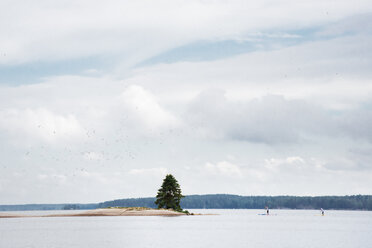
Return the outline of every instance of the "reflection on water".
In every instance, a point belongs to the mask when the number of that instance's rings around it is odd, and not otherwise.
[[[126,247],[186,247],[251,247],[255,248],[266,247],[313,247],[332,247],[343,248],[372,247],[372,212],[354,211],[326,211],[325,216],[321,216],[320,211],[308,210],[277,210],[273,209],[270,216],[259,215],[265,213],[264,210],[191,210],[196,213],[215,213],[220,215],[168,217],[129,216],[121,217],[72,217],[0,219],[0,247],[19,248],[33,247],[37,248],[82,247],[96,248],[109,247],[121,248]],[[52,214],[56,211],[38,212],[36,214]]]

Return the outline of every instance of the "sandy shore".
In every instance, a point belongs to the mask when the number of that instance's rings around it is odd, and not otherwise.
[[[12,213],[0,212],[0,218],[11,218],[34,217],[66,217],[89,216],[181,216],[186,214],[178,212],[172,210],[158,209],[151,209],[129,208],[109,208],[105,209],[100,209],[90,210],[82,212],[76,213],[57,214],[45,215],[19,215]]]

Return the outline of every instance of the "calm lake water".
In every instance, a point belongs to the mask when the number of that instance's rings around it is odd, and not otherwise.
[[[340,248],[363,248],[372,247],[372,212],[356,211],[326,211],[326,216],[321,216],[319,211],[309,210],[271,210],[272,216],[258,215],[265,212],[262,210],[190,210],[195,213],[214,213],[220,215],[189,216],[173,217],[137,217],[133,216],[115,217],[69,217],[0,219],[0,248],[76,248],[103,248],[154,247],[158,248],[177,247],[181,248],[208,247],[238,247],[267,248],[272,247],[279,248],[283,247]],[[41,212],[32,212],[39,215]],[[43,213],[56,213],[48,211]]]

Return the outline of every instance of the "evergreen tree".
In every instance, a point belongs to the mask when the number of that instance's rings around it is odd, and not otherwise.
[[[177,211],[181,211],[182,209],[180,206],[180,202],[182,197],[184,197],[181,193],[180,185],[178,183],[174,176],[170,174],[168,174],[163,181],[163,183],[157,194],[155,204],[160,208],[173,209]]]

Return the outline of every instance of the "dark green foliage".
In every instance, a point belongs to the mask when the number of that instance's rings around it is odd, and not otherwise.
[[[174,176],[170,174],[168,174],[163,181],[163,183],[157,194],[155,204],[160,208],[172,209],[178,211],[182,211],[182,209],[180,205],[181,198],[184,197],[181,192],[180,186]]]
[[[298,196],[244,196],[221,194],[217,194],[215,195],[190,195],[182,199],[181,207],[186,209],[205,208],[216,208],[261,209],[267,206],[273,209],[277,208],[300,209],[320,209],[359,210],[372,210],[372,195],[335,196],[300,197]],[[156,206],[154,202],[157,198],[152,197],[148,198],[144,198],[122,199],[104,202],[97,204],[75,204],[81,209],[89,209],[111,207],[144,207],[155,208]],[[29,204],[27,205],[0,205],[0,211],[15,211],[19,210],[23,211],[30,210],[62,210],[67,204]]]
[[[372,195],[344,196],[326,196],[310,197],[288,196],[244,196],[221,194],[217,194],[215,195],[190,195],[182,199],[181,207],[187,209],[229,209],[233,208],[240,209],[262,209],[266,206],[275,209],[321,209],[319,208],[328,209],[361,210],[372,210]],[[153,208],[157,206],[154,204],[155,198],[139,198],[135,199],[124,199],[101,203],[99,207],[120,206],[126,207],[135,206],[141,206]]]
[[[74,209],[96,209],[98,206],[98,204],[26,204],[22,205],[0,205],[0,211],[20,211],[41,210],[59,210],[72,209],[65,206],[70,206],[74,205]]]
[[[99,203],[98,208],[117,207],[145,207],[154,208],[158,207],[154,204],[155,199],[154,197],[148,198],[138,198],[120,199]]]
[[[80,209],[80,206],[76,204],[66,204],[63,208],[63,210],[75,210]]]
[[[194,195],[190,196],[186,196],[182,203],[182,207],[187,209],[194,208],[227,208],[250,209],[262,209],[266,206],[278,209],[282,208],[285,209],[330,209],[365,210],[372,210],[372,196],[368,195],[344,196],[322,196],[310,197],[288,196],[249,196],[227,195]]]

